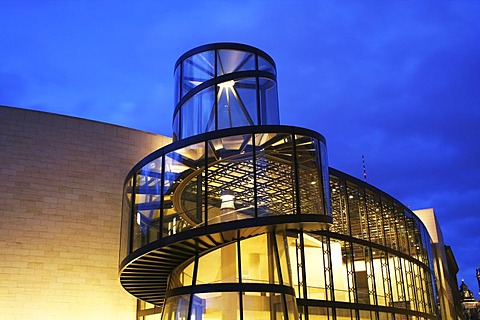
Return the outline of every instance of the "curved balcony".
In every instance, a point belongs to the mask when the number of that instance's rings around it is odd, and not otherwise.
[[[251,126],[216,131],[199,135],[173,143],[151,154],[134,167],[126,179],[123,206],[120,277],[122,285],[131,293],[143,300],[159,305],[163,303],[168,275],[176,266],[200,252],[240,239],[251,237],[262,233],[290,228],[316,231],[327,229],[331,221],[329,210],[329,192],[325,140],[320,134],[306,129],[284,126]]]

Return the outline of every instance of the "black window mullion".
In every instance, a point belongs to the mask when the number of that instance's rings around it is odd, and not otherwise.
[[[294,171],[294,180],[295,197],[296,213],[297,215],[301,214],[300,201],[300,190],[299,181],[298,176],[299,178],[299,172],[297,158],[296,142],[295,138],[296,138],[295,134],[291,134],[292,144],[292,148]]]
[[[255,65],[256,75],[255,80],[256,78],[256,93],[257,113],[257,123],[254,125],[263,125],[267,123],[264,123],[261,114],[260,94],[260,87],[258,71],[259,69],[258,59],[258,55],[256,53],[255,56]]]
[[[306,268],[305,260],[304,243],[304,236],[303,231],[300,231],[300,250],[302,263],[301,267],[303,287],[303,297],[304,299],[308,299],[307,281]],[[305,318],[307,319],[309,318],[308,313],[308,307],[306,306],[305,305],[304,310]]]
[[[240,232],[239,230],[237,233],[237,239],[236,243],[237,247],[237,254],[238,272],[239,276],[238,277],[238,281],[241,285],[242,281],[242,268],[241,249],[241,242],[239,234]],[[243,319],[243,291],[239,291],[238,293],[239,297],[239,305],[240,319]]]
[[[197,248],[197,252],[195,255],[194,266],[192,282],[192,286],[195,287],[197,281],[198,265],[199,261],[199,257],[198,246]],[[189,296],[189,304],[188,309],[187,320],[189,320],[191,319],[191,315],[193,304],[193,303],[195,292],[191,292]]]
[[[214,109],[215,117],[215,130],[218,130],[218,89],[218,84],[215,84],[215,101],[214,105],[215,111]],[[217,69],[218,69],[217,65],[218,55],[218,50],[215,50],[214,53],[214,69],[215,79],[219,78],[218,77]]]
[[[163,225],[164,205],[164,190],[165,170],[165,156],[164,154],[161,158],[162,162],[161,171],[161,182],[160,191],[161,195],[160,200],[160,217],[159,224],[160,222],[159,229],[159,234],[157,238],[162,239],[163,235]]]
[[[205,174],[204,181],[205,188],[204,197],[204,203],[205,201],[204,208],[204,226],[207,227],[208,223],[208,172],[208,140],[205,140],[204,151],[205,156],[204,173]]]
[[[130,223],[129,229],[128,242],[128,254],[130,254],[133,250],[134,230],[134,224],[136,220],[135,214],[135,210],[136,190],[136,183],[138,172],[138,171],[133,175],[132,184],[132,193],[131,206],[130,219],[129,223]]]
[[[258,203],[257,182],[257,173],[256,156],[257,152],[256,145],[256,134],[252,132],[251,140],[252,138],[252,151],[253,149],[252,155],[253,167],[253,171],[254,199],[254,218],[257,219],[258,217]]]

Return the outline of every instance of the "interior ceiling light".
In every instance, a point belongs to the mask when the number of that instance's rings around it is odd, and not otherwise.
[[[235,83],[234,79],[229,81],[223,82],[218,84],[218,85],[221,89],[225,88],[229,88],[232,89],[234,87]]]

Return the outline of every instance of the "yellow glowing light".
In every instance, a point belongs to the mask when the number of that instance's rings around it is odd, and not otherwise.
[[[222,90],[224,88],[228,89],[228,88],[232,89],[234,87],[235,83],[234,79],[229,81],[223,82],[218,84],[218,88],[219,86]]]

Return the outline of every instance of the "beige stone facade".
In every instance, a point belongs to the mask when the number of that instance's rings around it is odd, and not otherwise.
[[[118,126],[82,119],[35,111],[0,106],[0,314],[3,319],[135,319],[136,300],[120,286],[118,278],[118,253],[123,181],[128,172],[135,163],[151,152],[170,142],[170,138]]]

